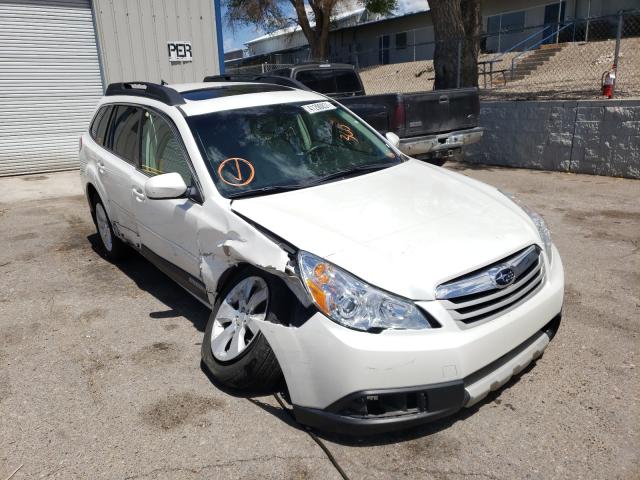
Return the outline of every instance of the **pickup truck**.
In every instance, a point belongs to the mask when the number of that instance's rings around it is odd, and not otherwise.
[[[361,78],[352,64],[306,63],[257,75],[238,75],[228,74],[206,77],[204,81],[252,81],[281,84],[318,92],[335,99],[355,113],[381,133],[393,132],[400,138],[399,149],[409,156],[441,165],[450,157],[461,155],[462,147],[480,140],[484,130],[478,126],[479,106],[479,96],[476,88],[469,88],[408,93],[395,93],[366,95]]]

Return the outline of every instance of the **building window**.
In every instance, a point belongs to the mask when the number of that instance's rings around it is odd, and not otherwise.
[[[525,25],[525,11],[516,11],[518,12],[513,12],[496,15],[487,18],[487,33],[494,34],[499,32],[506,33],[506,32],[519,31],[523,30]]]
[[[407,32],[403,32],[401,33],[397,33],[395,36],[395,46],[396,50],[403,50],[407,48]]]
[[[378,51],[379,57],[379,64],[385,65],[389,63],[389,59],[390,35],[383,35],[378,37],[378,41],[379,47]]]

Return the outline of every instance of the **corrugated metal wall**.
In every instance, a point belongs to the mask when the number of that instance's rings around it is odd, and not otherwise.
[[[78,137],[86,129],[94,108],[102,93],[102,88],[91,8],[88,0],[0,0],[0,176],[33,172],[43,172],[77,167]]]
[[[158,82],[162,79],[170,83],[201,81],[204,76],[219,73],[218,51],[213,0],[93,0],[104,72],[107,83],[133,80]],[[170,63],[167,48],[168,41],[191,41],[194,61]]]

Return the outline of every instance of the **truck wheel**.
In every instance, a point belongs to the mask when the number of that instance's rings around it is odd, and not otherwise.
[[[101,200],[97,199],[94,203],[93,208],[93,213],[94,221],[100,241],[101,252],[104,257],[110,261],[114,262],[126,256],[127,251],[127,247],[120,239],[115,236],[110,220],[103,205]]]
[[[274,353],[261,332],[256,321],[264,320],[280,323],[271,309],[272,289],[266,279],[252,271],[242,272],[222,290],[214,306],[206,328],[201,351],[203,364],[214,378],[226,386],[238,389],[270,390],[276,387],[282,375],[280,367]]]

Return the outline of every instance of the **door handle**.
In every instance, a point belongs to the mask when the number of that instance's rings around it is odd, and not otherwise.
[[[447,103],[449,101],[449,97],[445,95],[443,95],[439,97],[439,102],[442,103]]]
[[[145,200],[145,198],[146,198],[144,193],[143,190],[138,187],[132,187],[132,191],[134,196],[136,199],[136,200],[141,202]]]
[[[98,170],[100,174],[104,174],[105,172],[104,164],[102,161],[98,161],[96,162]]]

